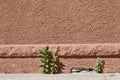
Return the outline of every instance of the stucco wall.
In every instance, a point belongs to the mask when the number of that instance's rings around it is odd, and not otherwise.
[[[59,57],[58,60],[59,60],[57,64],[58,64],[59,72],[69,73],[71,68],[74,67],[86,67],[93,68],[94,70],[96,63],[96,54],[99,53],[100,55],[100,59],[103,71],[104,72],[120,72],[120,44],[76,44],[78,45],[72,44],[49,44],[49,51],[56,52]],[[0,45],[0,73],[36,73],[41,72],[40,70],[39,63],[40,65],[39,54],[39,49],[46,45]]]
[[[69,43],[119,43],[120,41],[120,0],[0,0],[0,44],[42,44],[47,43],[51,44],[60,43],[64,44]]]

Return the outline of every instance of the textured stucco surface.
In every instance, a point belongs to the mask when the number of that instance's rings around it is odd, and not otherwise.
[[[50,44],[48,45],[50,49],[49,50],[53,52],[57,52],[57,53],[59,57],[59,62],[58,60],[59,68],[60,72],[68,73],[72,67],[89,67],[94,68],[96,63],[96,55],[99,51],[100,55],[100,59],[102,63],[103,71],[106,72],[120,72],[120,44]],[[40,72],[39,65],[40,63],[38,55],[38,50],[41,48],[45,46],[46,45],[0,45],[0,73],[25,73]]]
[[[0,58],[0,73],[26,73],[37,72],[35,73],[40,72],[39,65],[39,59],[35,58]]]
[[[62,58],[60,59],[61,61],[64,65],[62,71],[66,73],[70,72],[70,69],[73,67],[86,67],[93,68],[94,70],[96,63],[96,58]],[[120,63],[120,58],[101,58],[101,62],[103,63],[103,67],[101,68],[103,68],[103,72],[120,72],[120,65],[119,67]]]
[[[39,64],[40,64],[39,58],[0,58],[0,73],[36,73],[40,72]],[[71,68],[74,67],[88,67],[95,68],[96,60],[96,58],[63,58],[65,57],[59,59],[60,63],[59,65],[61,65],[58,67],[62,68],[60,70],[60,72],[66,73],[69,73]],[[120,62],[120,58],[101,58],[101,62],[102,61],[106,62],[104,64],[103,71],[106,72],[120,72],[120,65],[119,67]]]
[[[49,46],[49,51],[55,52],[59,55],[57,56],[70,57],[96,57],[96,54],[99,53],[101,57],[120,57],[120,44],[50,44],[46,46]],[[0,45],[0,57],[40,57],[38,56],[39,52],[39,48],[40,49],[45,46],[47,45]]]
[[[0,44],[36,44],[41,43],[45,44],[62,43],[66,44],[69,43],[116,43],[120,42],[120,0],[0,0]]]

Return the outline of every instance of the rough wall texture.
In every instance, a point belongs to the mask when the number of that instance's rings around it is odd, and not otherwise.
[[[104,72],[120,72],[120,44],[75,44],[77,45],[73,44],[49,44],[49,50],[53,52],[57,52],[57,53],[59,57],[59,62],[58,60],[59,67],[59,71],[61,72],[68,73],[72,67],[89,67],[94,68],[96,63],[96,55],[99,51],[100,55],[100,59],[102,63],[102,67]],[[0,45],[0,73],[27,73],[36,72],[40,72],[39,64],[40,64],[38,53],[38,50],[42,47],[46,45]]]
[[[39,58],[0,58],[0,73],[36,73],[41,72],[39,66],[40,63]],[[59,59],[60,61],[59,68],[60,66],[60,72],[65,73],[70,73],[71,68],[74,67],[84,67],[95,68],[96,60],[96,58],[65,58],[63,57]],[[120,62],[120,58],[101,58],[101,61],[104,61],[105,63],[103,66],[103,71],[106,72],[120,72],[120,65],[119,67]]]
[[[50,44],[46,46],[49,46],[49,50],[57,53],[59,55],[57,56],[64,57],[96,57],[96,54],[99,53],[100,53],[100,56],[103,57],[120,57],[120,44]],[[40,49],[45,46],[47,45],[0,45],[0,56],[1,58],[14,57],[40,57],[38,56],[39,52],[39,48]]]
[[[46,43],[50,44],[57,43],[108,43],[113,43],[120,42],[120,0],[0,0],[0,44],[27,44],[25,43],[31,44]]]

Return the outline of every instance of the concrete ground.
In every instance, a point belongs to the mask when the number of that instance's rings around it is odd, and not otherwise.
[[[43,74],[36,73],[34,74],[0,74],[0,80],[120,80],[120,73],[106,73],[102,74],[92,73],[79,73],[65,74],[53,74],[55,75]]]

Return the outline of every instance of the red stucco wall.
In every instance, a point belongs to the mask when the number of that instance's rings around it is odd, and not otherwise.
[[[54,51],[59,50],[58,54],[60,62],[64,65],[62,71],[63,72],[69,72],[72,66],[73,67],[77,67],[75,66],[82,67],[80,66],[90,67],[94,68],[96,59],[96,54],[100,51],[101,59],[105,62],[103,70],[105,72],[120,72],[120,65],[119,67],[120,61],[120,44],[95,44],[98,43],[120,43],[120,0],[0,0],[0,73],[8,73],[25,72],[23,73],[30,72],[39,72],[39,64],[38,49],[46,45],[40,45],[43,44],[53,44],[48,46]],[[16,44],[18,45],[5,45],[7,44]],[[23,44],[33,44],[31,45],[21,45]],[[35,52],[38,54],[33,54],[31,53]],[[39,44],[37,45],[32,45],[34,44]],[[89,44],[86,43],[91,43]],[[65,44],[63,45],[60,44]]]
[[[48,43],[46,44],[62,43],[66,44],[67,43],[114,43],[119,43],[120,41],[120,1],[118,0],[0,0],[0,44],[41,44]]]
[[[57,52],[58,56],[59,56],[58,63],[60,72],[69,73],[72,67],[86,67],[93,68],[94,70],[96,63],[96,54],[99,53],[100,55],[100,59],[102,66],[103,72],[120,72],[120,44],[77,44],[79,45],[71,44],[53,44],[49,44],[49,51],[56,52]],[[46,45],[0,45],[0,73],[30,73],[41,72],[39,66],[40,62],[38,54],[39,54],[39,49]]]

